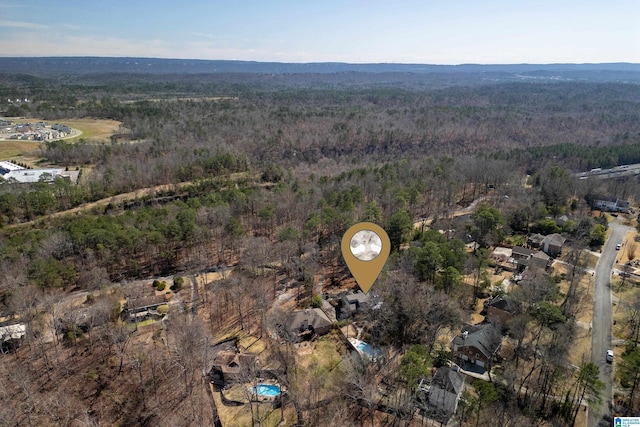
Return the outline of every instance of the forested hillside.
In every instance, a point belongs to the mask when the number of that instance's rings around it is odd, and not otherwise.
[[[640,196],[637,174],[611,179],[578,179],[581,171],[640,163],[640,86],[634,83],[561,81],[485,81],[487,73],[439,74],[337,72],[333,75],[248,73],[192,74],[93,73],[48,74],[40,69],[39,73],[0,73],[0,108],[6,116],[48,121],[85,117],[121,121],[120,130],[104,143],[77,139],[42,142],[37,151],[0,158],[81,170],[77,184],[63,179],[31,184],[0,183],[0,311],[4,324],[23,322],[28,330],[18,348],[3,347],[0,421],[4,425],[210,425],[224,415],[207,378],[213,343],[235,336],[244,350],[264,346],[262,358],[279,366],[277,380],[289,389],[280,414],[292,425],[421,425],[414,407],[420,377],[449,362],[449,341],[477,310],[477,300],[494,294],[491,271],[499,271],[488,255],[497,246],[524,246],[530,233],[561,234],[567,241],[563,261],[574,268],[531,279],[532,286],[514,293],[524,309],[510,333],[510,345],[487,382],[475,383],[457,415],[462,425],[490,425],[497,413],[503,425],[572,425],[585,400],[588,372],[574,382],[570,343],[582,337],[581,325],[590,302],[578,285],[587,267],[582,250],[602,251],[607,229],[606,216],[592,213],[589,203],[596,197],[625,199],[637,206]],[[382,224],[391,238],[393,252],[374,290],[384,303],[353,321],[359,337],[388,350],[386,363],[359,364],[348,355],[344,344],[336,344],[333,365],[307,361],[295,347],[269,341],[284,309],[318,307],[327,295],[355,287],[340,254],[340,239],[347,228],[360,220]],[[167,320],[142,324],[126,322],[125,303],[144,294],[168,298]],[[270,425],[271,411],[250,403],[246,425]],[[640,404],[633,388],[624,404],[632,411]],[[332,345],[339,340],[343,320],[333,323]],[[381,383],[391,391],[383,398],[375,397]]]

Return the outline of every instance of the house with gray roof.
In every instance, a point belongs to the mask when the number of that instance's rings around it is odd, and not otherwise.
[[[442,423],[446,423],[452,415],[456,412],[459,400],[464,387],[464,378],[462,374],[456,370],[446,367],[441,367],[436,372],[431,381],[423,379],[420,383],[416,397],[418,406],[425,415]]]
[[[526,267],[530,265],[531,257],[538,251],[521,246],[514,246],[512,249],[512,261],[514,264],[514,266],[518,272],[522,272]]]
[[[453,338],[451,343],[452,355],[454,361],[466,370],[474,370],[483,373],[490,368],[496,355],[501,347],[502,337],[498,327],[489,323],[477,325],[468,325],[463,328],[460,334]]]
[[[130,321],[140,321],[153,316],[159,316],[158,312],[156,311],[159,306],[166,303],[167,299],[165,294],[134,298],[127,298],[122,315]]]
[[[527,239],[527,244],[529,247],[539,249],[542,245],[542,243],[545,237],[544,235],[536,233],[530,235]]]
[[[552,261],[550,257],[545,252],[538,251],[533,254],[530,260],[530,267],[539,268],[545,270],[551,266]]]
[[[592,202],[592,207],[599,210],[613,212],[624,212],[626,213],[630,211],[630,202],[627,200],[620,199],[613,197],[602,197],[600,198],[594,198]]]
[[[542,243],[542,249],[548,256],[554,257],[560,254],[563,246],[566,241],[566,238],[560,234],[556,233],[546,235]]]
[[[359,311],[362,311],[369,307],[371,300],[371,296],[360,291],[344,293],[339,299],[336,308],[336,318],[339,320],[345,319],[350,317]]]

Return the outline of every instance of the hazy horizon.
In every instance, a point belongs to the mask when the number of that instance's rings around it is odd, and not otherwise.
[[[137,60],[137,59],[179,61],[215,61],[269,63],[302,65],[309,64],[322,64],[329,63],[353,65],[402,65],[455,67],[462,66],[550,66],[555,66],[568,65],[572,66],[589,65],[612,65],[616,64],[629,65],[640,65],[640,62],[619,61],[607,62],[564,62],[542,63],[523,62],[517,63],[475,63],[471,62],[446,64],[436,63],[385,62],[321,61],[300,62],[284,61],[225,59],[191,58],[141,56],[85,55],[26,55],[22,56],[10,55],[5,55],[0,52],[0,57],[5,59],[16,58],[26,59],[31,58],[51,58],[55,59],[70,58],[128,59]]]
[[[613,5],[591,0],[582,1],[570,0],[559,4],[548,0],[506,3],[495,0],[480,3],[469,0],[456,2],[407,0],[402,2],[353,0],[347,1],[330,0],[310,3],[285,0],[268,3],[255,1],[234,2],[186,0],[180,3],[160,0],[151,5],[121,0],[114,0],[107,5],[75,0],[64,1],[28,0],[22,3],[0,0],[0,57],[100,57],[223,60],[294,63],[317,63],[332,62],[356,64],[384,63],[450,65],[471,64],[565,64],[640,63],[640,28],[636,24],[640,11],[636,1],[619,1]]]

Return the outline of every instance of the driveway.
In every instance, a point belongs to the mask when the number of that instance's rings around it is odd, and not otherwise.
[[[612,348],[612,316],[611,293],[611,274],[617,254],[616,245],[622,243],[624,236],[630,227],[622,225],[617,218],[616,221],[609,224],[612,232],[604,247],[596,267],[595,278],[594,300],[591,357],[591,361],[600,368],[600,379],[605,385],[602,395],[603,403],[599,411],[589,409],[588,427],[598,427],[601,420],[603,425],[609,426],[611,421],[602,421],[603,416],[610,420],[610,408],[612,404],[613,365],[606,363],[605,357],[607,350]]]

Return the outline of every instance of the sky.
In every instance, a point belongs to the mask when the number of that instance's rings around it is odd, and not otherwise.
[[[157,0],[144,2],[135,0],[0,0],[0,56],[100,56],[243,60],[305,63],[316,62],[456,64],[568,63],[640,62],[640,0],[417,0],[259,0]]]

